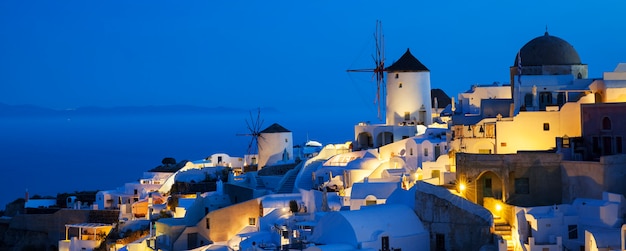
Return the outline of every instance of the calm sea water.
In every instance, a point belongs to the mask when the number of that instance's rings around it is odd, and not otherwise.
[[[236,135],[248,133],[245,120],[250,118],[248,113],[236,113],[234,114],[167,114],[105,116],[53,117],[0,118],[0,185],[1,189],[0,208],[4,210],[4,205],[23,196],[27,188],[30,195],[53,195],[64,192],[113,189],[140,178],[143,172],[160,165],[163,157],[174,157],[177,161],[186,160],[198,160],[215,153],[226,153],[232,156],[242,156],[247,152],[249,137]],[[345,142],[353,139],[353,129],[358,120],[351,117],[338,114],[331,116],[315,115],[300,113],[286,113],[274,112],[269,114],[262,114],[264,128],[274,123],[278,123],[292,131],[295,144],[303,144],[307,138],[319,141],[324,144]]]

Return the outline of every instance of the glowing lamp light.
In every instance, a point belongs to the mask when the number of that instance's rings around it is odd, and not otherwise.
[[[496,204],[496,211],[501,211],[502,209],[502,208],[501,204],[497,203],[499,204]]]
[[[466,185],[465,183],[461,183],[460,182],[459,187],[460,192],[464,192],[466,189]]]

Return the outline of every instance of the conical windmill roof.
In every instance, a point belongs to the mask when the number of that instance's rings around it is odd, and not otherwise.
[[[275,133],[292,132],[282,126],[276,123],[274,123],[265,129],[260,132],[261,133]]]
[[[422,64],[419,60],[412,55],[408,48],[403,56],[390,66],[385,69],[388,72],[414,72],[429,71],[427,67]]]

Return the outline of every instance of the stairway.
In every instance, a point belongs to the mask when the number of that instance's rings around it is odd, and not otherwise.
[[[503,240],[506,241],[507,245],[507,251],[513,251],[514,249],[514,244],[512,240],[512,232],[511,234],[512,229],[511,227],[505,220],[498,216],[494,216],[494,233],[502,237]]]
[[[281,187],[278,189],[276,193],[293,193],[294,191],[295,182],[298,172],[295,170],[291,170],[287,175],[289,176],[285,177],[285,180]]]
[[[313,183],[312,176],[313,172],[317,170],[319,166],[321,166],[324,162],[324,160],[317,160],[310,163],[303,168],[300,173],[300,177],[297,181],[296,187],[299,189],[309,190],[314,188]]]
[[[258,174],[253,175],[255,176],[256,182],[256,189],[264,189],[266,188],[262,179]]]

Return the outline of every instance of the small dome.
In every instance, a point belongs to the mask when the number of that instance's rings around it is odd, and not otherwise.
[[[527,43],[520,49],[519,54],[521,54],[521,66],[561,65],[578,65],[582,64],[579,55],[572,45],[560,38],[552,36],[545,32],[545,35],[535,38]],[[518,56],[517,54],[513,65],[517,67],[518,61]]]

